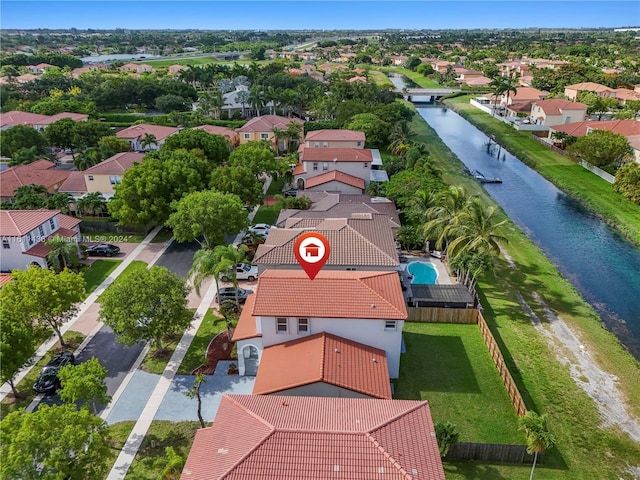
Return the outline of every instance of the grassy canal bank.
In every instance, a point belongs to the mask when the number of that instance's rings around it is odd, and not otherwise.
[[[623,420],[631,414],[640,419],[640,365],[604,327],[598,316],[546,257],[513,222],[509,221],[504,233],[510,241],[503,247],[506,254],[495,262],[495,271],[480,279],[479,286],[485,317],[502,350],[511,372],[529,409],[548,414],[550,427],[557,440],[557,448],[548,453],[542,466],[536,469],[535,479],[566,480],[579,478],[630,479],[637,478],[640,467],[640,445],[614,425],[605,425],[597,403],[586,391],[592,386],[596,391],[611,390],[619,404],[613,407]],[[486,202],[497,206],[480,185],[463,173],[463,165],[421,117],[416,114],[411,126],[416,135],[415,140],[426,144],[431,158],[442,171],[445,182],[464,186],[469,192],[480,195]],[[459,462],[446,464],[447,479],[488,479],[527,478],[529,468],[524,466],[489,465],[476,462]],[[560,184],[575,181],[583,185],[590,173],[556,154],[563,161],[555,166],[555,176],[565,176]],[[602,378],[617,379],[614,389],[596,385],[592,371],[581,370],[578,355],[586,356],[592,366],[606,372]],[[640,209],[629,208],[621,215],[615,217],[616,223],[627,224],[628,230],[640,239]],[[559,325],[566,325],[585,350],[576,352],[568,343],[561,341],[553,329]],[[529,153],[539,167],[554,174],[554,161],[545,154],[538,160],[536,154],[541,145],[531,139],[532,144]],[[616,202],[601,201],[603,186],[587,196],[591,202],[614,208]],[[514,144],[525,150],[530,147],[519,138]],[[516,131],[501,131],[501,136],[508,138]],[[538,330],[532,323],[535,316],[541,323]],[[549,312],[555,313],[556,321],[550,320]],[[455,99],[457,104],[465,100]]]

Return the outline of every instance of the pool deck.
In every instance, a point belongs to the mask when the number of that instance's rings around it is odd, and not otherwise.
[[[410,275],[407,268],[410,263],[415,262],[431,263],[435,267],[438,274],[436,284],[443,285],[450,285],[458,283],[452,279],[444,263],[440,259],[433,257],[424,255],[412,255],[403,252],[403,260],[407,259],[400,264],[401,267],[400,274],[403,286],[407,288],[403,292],[405,297],[405,301],[408,301],[412,296]]]

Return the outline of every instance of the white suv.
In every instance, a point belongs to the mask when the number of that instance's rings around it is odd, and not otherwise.
[[[253,281],[258,278],[258,270],[257,266],[241,263],[237,265],[236,272],[236,280],[244,280]],[[230,273],[224,273],[220,275],[220,279],[225,282],[229,281],[231,280]]]

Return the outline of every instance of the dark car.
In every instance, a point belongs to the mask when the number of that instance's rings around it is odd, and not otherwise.
[[[33,387],[34,391],[38,393],[52,394],[61,387],[58,375],[59,369],[63,366],[70,364],[75,365],[75,358],[72,352],[67,351],[58,354],[53,357],[50,362],[46,364]]]
[[[225,300],[231,300],[235,301],[236,297],[236,287],[225,287],[219,289],[215,296],[215,302],[219,303]],[[248,289],[238,288],[237,290],[237,294],[239,302],[244,303],[249,295],[254,293],[253,291]]]
[[[298,190],[296,189],[290,189],[283,192],[285,198],[286,197],[296,197],[298,192]]]
[[[87,255],[92,256],[115,256],[120,252],[120,248],[118,246],[110,244],[98,244],[96,245],[92,245],[87,247],[86,251]]]

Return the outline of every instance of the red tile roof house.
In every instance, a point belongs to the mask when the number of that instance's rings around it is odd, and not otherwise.
[[[331,244],[331,254],[323,268],[329,270],[346,270],[351,269],[385,271],[398,269],[399,263],[393,230],[386,215],[367,213],[340,219],[289,219],[285,224],[285,228],[272,228],[263,244],[259,245],[253,261],[261,274],[268,269],[296,269],[300,268],[294,254],[293,247],[297,238],[302,234],[310,230],[318,232],[325,236]],[[288,227],[295,224],[295,228]]]
[[[304,148],[355,148],[364,149],[366,137],[364,132],[342,129],[324,129],[307,132],[304,142]]]
[[[306,191],[305,193],[312,202],[311,208],[307,210],[282,209],[275,224],[280,227],[295,228],[306,224],[300,223],[308,219],[313,219],[317,220],[333,218],[348,218],[365,214],[384,214],[388,220],[392,229],[398,229],[400,225],[398,210],[393,202],[386,198],[363,195],[341,194],[335,193]]]
[[[299,162],[293,170],[294,182],[298,189],[317,191],[329,191],[350,194],[364,193],[365,189],[371,181],[383,181],[388,180],[385,170],[377,170],[380,158],[378,150],[358,148],[304,148],[299,149]],[[380,177],[381,172],[384,176]]]
[[[237,132],[229,128],[220,126],[208,125],[203,125],[201,126],[194,127],[191,129],[198,130],[202,130],[214,135],[219,135],[225,137],[229,143],[230,147],[237,147],[239,144],[239,136]]]
[[[325,332],[321,332],[310,336],[271,346],[264,349],[256,377],[253,390],[254,395],[273,394],[291,396],[392,399],[386,356],[384,351]]]
[[[44,186],[48,192],[52,194],[57,192],[59,188],[69,176],[71,172],[68,170],[56,170],[54,163],[47,160],[39,160],[29,164],[14,166],[0,172],[0,202],[13,201],[15,190],[20,187],[34,184]]]
[[[0,130],[5,130],[14,126],[21,125],[26,125],[40,131],[52,123],[64,118],[70,118],[75,121],[88,121],[88,115],[68,112],[64,112],[51,116],[29,113],[30,112],[15,111],[11,111],[2,114],[0,117]]]
[[[235,130],[239,135],[239,143],[242,144],[252,141],[259,141],[264,140],[269,141],[272,145],[279,152],[285,151],[289,146],[284,143],[288,140],[284,138],[280,139],[277,145],[273,129],[288,130],[290,122],[294,122],[303,127],[304,121],[297,118],[292,118],[275,115],[263,115],[249,120],[246,124]],[[301,127],[298,142],[302,142],[303,136],[303,130]]]
[[[25,269],[32,264],[47,267],[47,255],[52,249],[44,244],[49,239],[56,235],[60,235],[78,244],[81,240],[79,228],[80,220],[71,217],[54,210],[38,209],[40,210],[0,210],[0,231],[2,235],[2,246],[0,260],[0,270],[6,272],[16,269]]]
[[[132,150],[136,152],[155,150],[159,150],[165,139],[169,136],[179,132],[179,128],[146,124],[137,124],[122,130],[116,133],[116,137],[128,140],[130,142]],[[157,143],[153,143],[148,145],[143,145],[146,134],[154,136]]]
[[[532,104],[531,111],[531,119],[535,124],[549,126],[564,124],[586,120],[587,105],[577,102],[573,102],[563,99],[554,98],[547,100],[537,101]]]
[[[570,101],[576,101],[582,92],[586,91],[595,93],[604,98],[614,98],[615,94],[612,88],[606,86],[595,82],[581,82],[581,83],[565,86],[564,94]]]
[[[198,430],[180,480],[258,479],[385,479],[444,480],[445,476],[437,445],[434,428],[428,403],[422,401],[270,396],[258,395],[224,395],[212,426]]]
[[[327,332],[386,351],[390,378],[398,378],[403,325],[407,317],[407,311],[397,271],[346,271],[322,270],[312,282],[302,270],[267,270],[259,278],[256,293],[249,296],[234,332],[233,339],[237,344],[239,371],[241,375],[255,375],[260,358],[265,347],[305,337],[314,333]]]

